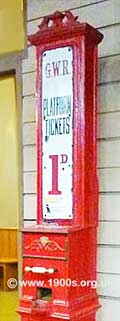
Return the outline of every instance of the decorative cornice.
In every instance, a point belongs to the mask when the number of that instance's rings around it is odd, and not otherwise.
[[[55,241],[49,240],[49,238],[45,236],[44,236],[40,237],[40,238],[33,241],[28,245],[26,246],[25,247],[26,250],[35,250],[39,251],[43,250],[50,251],[57,251],[57,250],[61,251],[65,251],[65,249],[64,249]]]
[[[40,26],[39,24],[39,29],[42,31],[55,30],[58,28],[62,29],[69,28],[71,26],[78,26],[80,23],[76,21],[78,19],[77,15],[76,18],[70,11],[66,11],[64,14],[58,11],[57,11],[52,15],[48,16],[44,18],[41,24]]]
[[[67,11],[63,13],[56,11],[54,14],[44,17],[41,24],[38,27],[39,29],[35,34],[28,36],[28,41],[33,45],[43,44],[49,42],[49,43],[53,41],[54,40],[60,39],[77,35],[85,34],[91,37],[94,41],[94,42],[98,43],[102,40],[103,36],[102,34],[91,26],[86,23],[81,23],[77,21],[78,17],[73,15],[70,11]]]

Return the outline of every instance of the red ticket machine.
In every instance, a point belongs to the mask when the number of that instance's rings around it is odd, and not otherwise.
[[[52,15],[44,18],[36,34],[29,36],[30,43],[36,46],[37,56],[37,88],[38,102],[37,125],[37,225],[23,230],[23,275],[24,285],[22,289],[22,295],[18,310],[22,321],[44,321],[56,321],[64,319],[74,321],[95,321],[95,315],[99,306],[98,297],[96,293],[96,236],[98,221],[98,184],[96,172],[96,111],[97,97],[96,93],[97,79],[97,47],[103,37],[101,33],[86,23],[81,23],[69,12],[62,13],[56,12]]]

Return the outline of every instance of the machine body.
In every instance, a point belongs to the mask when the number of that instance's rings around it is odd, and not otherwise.
[[[36,34],[29,36],[30,43],[36,46],[37,60],[37,95],[38,99],[37,122],[37,225],[23,229],[23,276],[24,284],[18,310],[22,321],[47,321],[68,320],[95,321],[95,315],[99,305],[95,284],[96,280],[96,254],[98,215],[98,183],[96,171],[96,131],[97,93],[97,47],[102,39],[102,34],[88,24],[78,22],[71,12],[56,12],[52,15],[44,18]]]

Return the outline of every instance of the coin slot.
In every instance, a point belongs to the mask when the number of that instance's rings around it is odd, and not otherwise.
[[[40,287],[41,288],[37,288],[37,299],[40,299],[50,301],[52,298],[52,289],[48,288],[44,288]]]

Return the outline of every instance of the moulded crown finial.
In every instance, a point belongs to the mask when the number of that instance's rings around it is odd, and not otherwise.
[[[76,24],[76,20],[79,18],[74,16],[73,15],[70,11],[65,11],[67,12],[62,13],[58,11],[57,10],[54,14],[44,17],[42,23],[38,26],[40,31],[46,31],[52,29],[63,28]],[[77,23],[78,25],[78,22]]]

